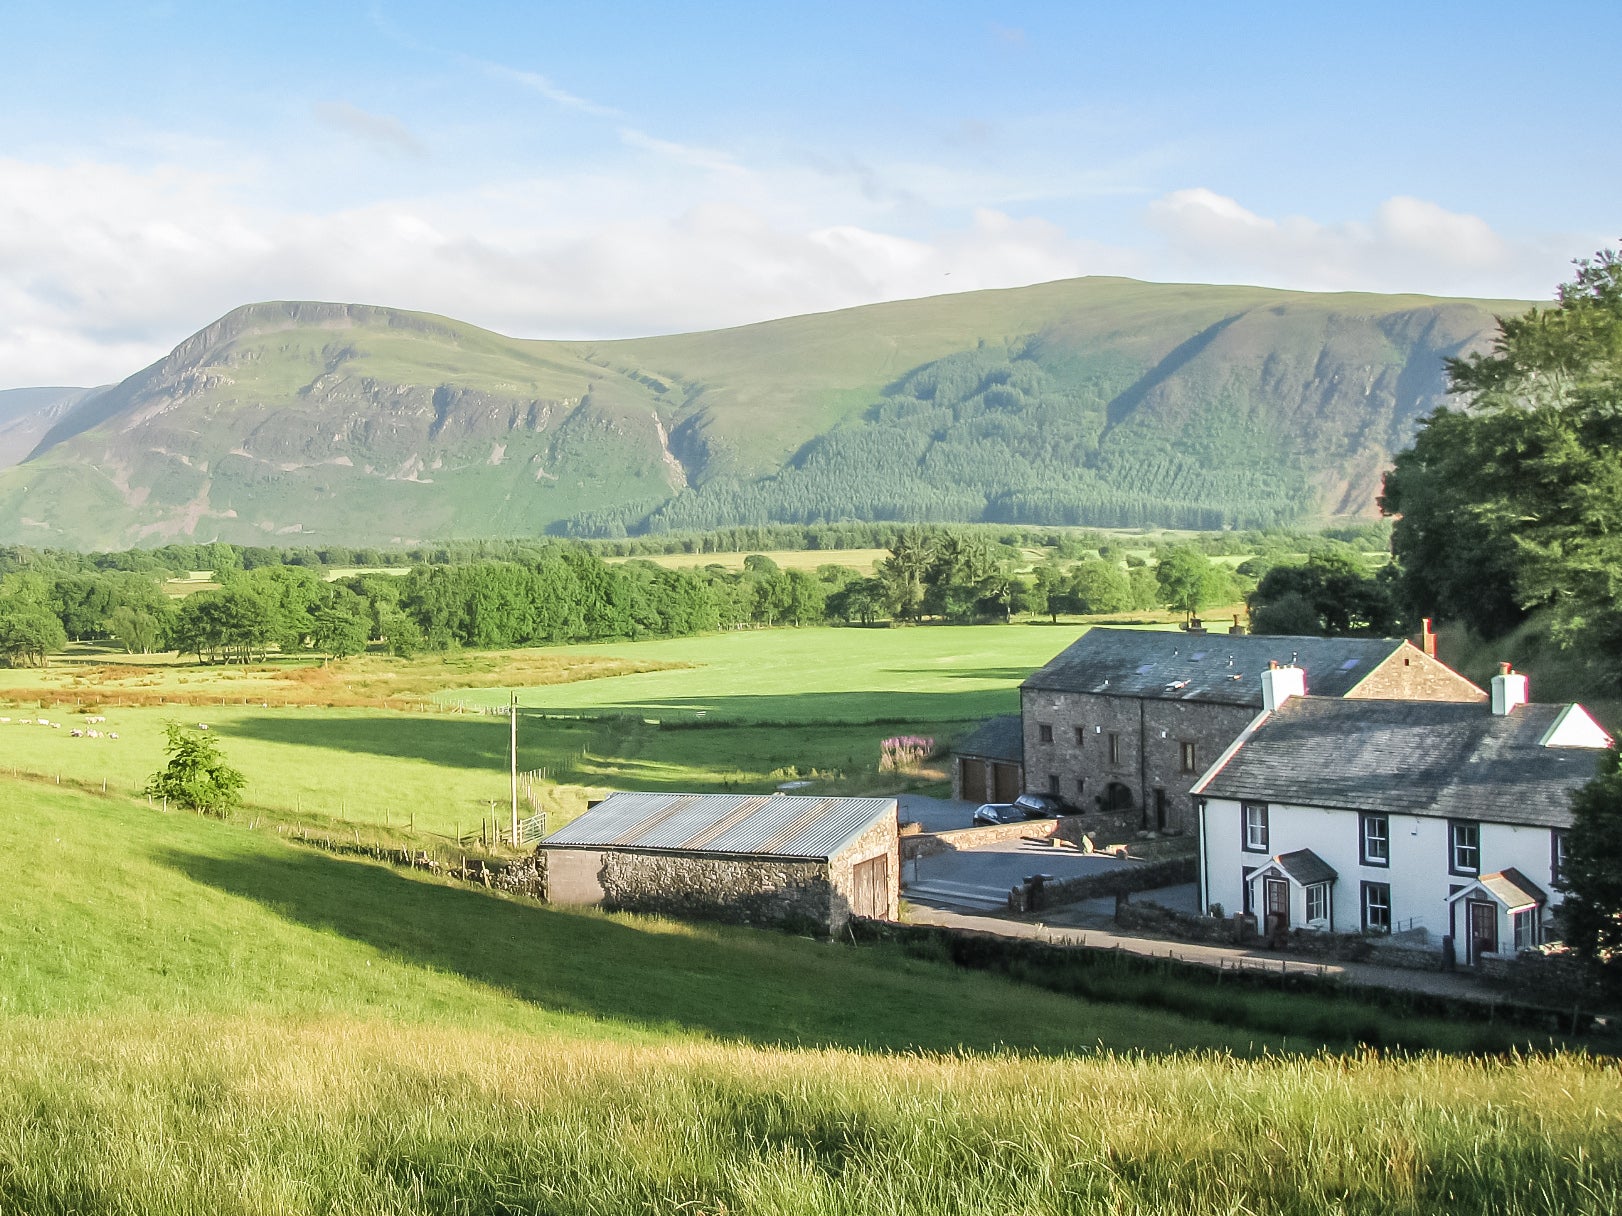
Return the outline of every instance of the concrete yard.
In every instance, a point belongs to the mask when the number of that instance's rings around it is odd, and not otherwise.
[[[1056,847],[1046,841],[1010,840],[967,850],[947,851],[903,863],[904,897],[911,902],[981,910],[1005,908],[1009,889],[1033,874],[1047,874],[1056,879],[1095,875],[1140,864],[1099,854],[1086,854],[1073,847]]]

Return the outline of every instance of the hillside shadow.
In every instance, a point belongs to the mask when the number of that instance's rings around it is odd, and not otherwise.
[[[697,721],[700,712],[710,721],[739,725],[838,725],[895,724],[968,721],[1017,708],[1017,689],[969,690],[941,692],[918,692],[879,690],[827,693],[741,694],[640,699],[594,709],[595,714],[636,713],[659,718],[666,725]],[[537,712],[563,712],[536,706]]]
[[[441,715],[313,716],[267,713],[213,724],[212,733],[273,743],[416,760],[457,768],[506,770],[508,762],[508,736],[505,719]]]
[[[944,1017],[943,998],[960,990],[896,975],[895,957],[887,951],[843,949],[768,933],[717,927],[675,932],[590,914],[573,913],[426,881],[372,864],[290,849],[274,854],[226,857],[171,851],[159,860],[196,882],[257,902],[286,920],[364,944],[407,964],[457,976],[548,1011],[655,1029],[670,1028],[759,1044],[892,1050],[992,1049],[1020,1038],[971,1011]],[[1039,1027],[1019,1046],[1036,1049]]]

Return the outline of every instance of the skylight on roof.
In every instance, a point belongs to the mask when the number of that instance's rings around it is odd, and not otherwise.
[[[1206,651],[1198,651],[1193,653],[1189,656],[1191,661],[1194,660],[1199,660],[1204,658],[1208,652]]]
[[[1139,666],[1136,670],[1138,674],[1147,674],[1153,671],[1154,667],[1154,663],[1146,663]]]
[[[1341,664],[1339,669],[1343,671],[1348,671],[1354,668],[1360,663],[1360,659],[1356,658],[1352,658],[1345,661]]]

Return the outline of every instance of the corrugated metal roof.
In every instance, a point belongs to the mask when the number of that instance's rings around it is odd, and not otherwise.
[[[896,817],[896,800],[881,798],[825,798],[784,795],[706,795],[617,792],[542,842],[543,847],[627,848],[678,853],[715,853],[825,860],[836,854],[885,816]]]

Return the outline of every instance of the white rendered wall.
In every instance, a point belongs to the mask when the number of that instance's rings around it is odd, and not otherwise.
[[[1243,850],[1240,802],[1211,798],[1204,811],[1202,877],[1207,886],[1206,905],[1219,903],[1228,915],[1243,909],[1242,870],[1266,866],[1270,857],[1309,848],[1338,873],[1331,890],[1332,929],[1345,932],[1361,932],[1361,882],[1390,883],[1393,928],[1424,927],[1434,944],[1451,931],[1448,900],[1453,888],[1470,884],[1472,878],[1450,874],[1448,820],[1410,815],[1389,815],[1389,866],[1368,866],[1361,863],[1359,813],[1273,803],[1269,804],[1269,841],[1266,853]],[[1562,900],[1551,879],[1551,834],[1550,829],[1481,823],[1480,874],[1514,867],[1545,892],[1552,908]],[[1304,893],[1292,886],[1292,925],[1305,925]],[[1500,915],[1501,953],[1513,948],[1508,915]]]

